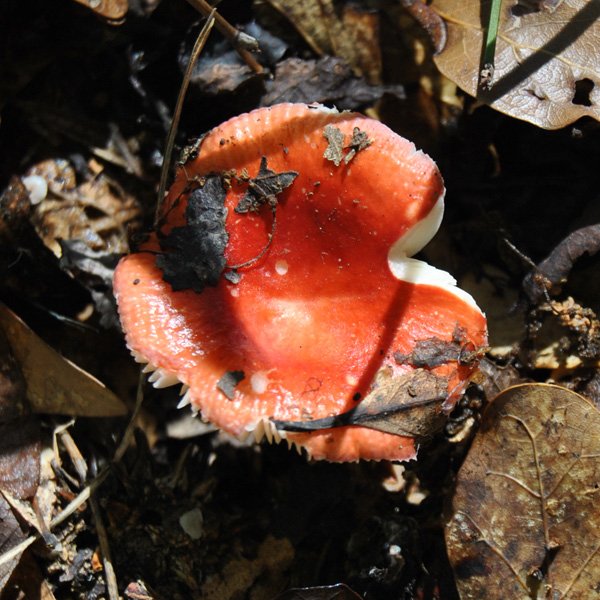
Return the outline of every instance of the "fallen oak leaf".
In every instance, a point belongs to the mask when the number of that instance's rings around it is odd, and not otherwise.
[[[0,303],[0,329],[3,329],[8,341],[27,382],[27,397],[34,413],[63,414],[75,416],[96,417],[107,417],[120,416],[127,413],[127,408],[117,396],[96,379],[59,354],[44,342],[16,315],[5,306]]]
[[[308,432],[352,425],[361,426],[396,435],[413,437],[419,439],[430,437],[442,427],[446,417],[442,411],[442,406],[448,395],[448,380],[424,369],[418,369],[396,377],[387,374],[380,375],[372,390],[354,409],[342,414],[310,421],[289,421],[271,420],[278,429],[294,432]]]
[[[27,400],[27,389],[26,378],[11,347],[9,336],[4,334],[0,326],[0,488],[20,499],[32,497],[35,493],[39,479],[39,461],[40,447],[38,422],[31,417],[31,410]]]
[[[0,497],[0,543],[2,548],[13,548],[24,542],[26,536],[14,514],[10,506],[3,497]],[[8,581],[19,562],[22,552],[18,552],[16,555],[0,564],[0,591],[4,589]]]
[[[460,86],[463,90],[501,112],[547,129],[556,129],[567,125],[584,116],[600,120],[600,105],[598,91],[600,84],[600,54],[595,52],[600,34],[600,2],[580,0],[564,0],[552,10],[538,10],[522,11],[521,2],[514,0],[504,3],[500,18],[493,73],[489,69],[488,90],[478,90],[482,67],[480,63],[485,35],[480,16],[489,10],[490,0],[483,3],[477,1],[457,2],[453,0],[435,0],[431,7],[447,22],[448,38],[444,50],[435,57],[435,63],[442,73]]]
[[[453,505],[453,515],[446,528],[446,544],[461,598],[537,598],[541,597],[569,599],[595,597],[600,584],[600,514],[597,508],[598,483],[600,476],[600,413],[589,400],[563,387],[541,384],[526,384],[510,388],[498,396],[484,413],[481,428],[459,473]]]

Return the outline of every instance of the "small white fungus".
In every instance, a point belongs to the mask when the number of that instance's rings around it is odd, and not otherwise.
[[[288,265],[287,261],[283,260],[280,260],[276,262],[275,266],[275,270],[278,275],[282,276],[288,273]]]
[[[203,515],[200,509],[196,508],[181,515],[179,519],[179,524],[187,535],[192,539],[196,540],[201,538],[203,534]]]
[[[358,378],[352,375],[348,374],[347,376],[346,374],[346,382],[351,386],[356,386],[358,383]]]
[[[32,205],[36,205],[42,202],[46,198],[48,191],[48,186],[46,180],[42,177],[38,175],[32,175],[22,178],[22,182],[29,194],[29,198]]]
[[[264,372],[258,372],[251,375],[250,382],[253,392],[257,394],[261,394],[266,391],[269,384],[269,380],[267,376]]]

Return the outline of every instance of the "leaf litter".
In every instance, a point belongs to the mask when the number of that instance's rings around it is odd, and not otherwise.
[[[39,422],[32,416],[26,397],[26,381],[12,352],[8,340],[0,328],[0,548],[15,548],[26,539],[26,529],[19,521],[20,514],[9,499],[30,500],[34,495],[38,486],[40,473],[39,462],[41,448]],[[12,573],[19,563],[20,554],[16,554],[13,559],[0,565],[0,590],[5,587]]]
[[[281,586],[266,597],[274,597],[286,587],[311,581],[347,581],[353,589],[376,598],[425,596],[431,589],[451,599],[455,594],[440,539],[438,505],[451,494],[453,466],[459,464],[476,428],[480,406],[509,384],[527,379],[554,379],[599,401],[597,359],[587,358],[576,369],[565,369],[560,361],[542,369],[525,331],[504,354],[489,358],[449,423],[476,422],[467,434],[444,431],[435,435],[418,464],[407,464],[406,479],[417,476],[430,497],[419,506],[408,504],[406,488],[390,493],[373,485],[389,474],[387,465],[313,465],[274,448],[233,448],[218,434],[192,437],[184,450],[160,428],[175,415],[176,394],[150,392],[142,425],[125,464],[115,466],[101,489],[101,504],[121,593],[126,597],[193,597],[209,573],[224,574],[231,584],[240,570],[255,573],[236,588],[239,593],[259,598],[272,582]],[[134,27],[108,28],[71,2],[22,16],[23,8],[8,7],[0,43],[4,53],[2,97],[3,112],[0,142],[5,160],[0,168],[4,192],[0,228],[0,294],[19,311],[32,303],[75,319],[91,298],[84,286],[92,290],[110,271],[109,255],[86,250],[75,236],[59,242],[68,275],[45,245],[31,221],[30,193],[20,180],[27,168],[51,156],[57,164],[68,156],[79,177],[103,175],[110,186],[89,186],[86,195],[91,228],[79,227],[78,234],[92,234],[101,217],[92,210],[110,192],[133,194],[150,223],[155,181],[172,102],[163,65],[177,63],[176,43],[197,15],[184,4],[131,3],[128,19]],[[480,252],[506,275],[501,284],[515,293],[523,277],[492,250],[501,229],[529,249],[537,266],[568,233],[593,222],[599,180],[593,159],[598,140],[594,125],[584,122],[547,138],[501,115],[474,108],[444,78],[423,80],[431,67],[416,44],[406,51],[406,27],[386,5],[368,39],[378,39],[383,61],[367,45],[365,73],[377,74],[383,83],[371,86],[331,45],[312,50],[290,35],[290,21],[274,26],[258,17],[260,24],[287,44],[286,53],[273,60],[256,55],[275,77],[256,78],[257,87],[239,87],[226,105],[196,94],[193,102],[202,109],[184,111],[180,143],[235,113],[280,101],[328,101],[343,109],[364,107],[416,141],[421,135],[414,123],[426,123],[429,151],[442,159],[450,191],[440,255],[457,275],[476,267]],[[107,594],[102,572],[91,569],[100,563],[90,514],[80,497],[77,510],[63,524],[64,561],[31,554],[35,568],[58,599],[78,595],[92,599]],[[584,287],[576,282],[598,259],[588,250],[550,285],[551,303],[530,319],[528,336],[544,319],[562,322],[558,342],[578,354],[577,340],[586,341],[599,307],[584,298],[595,279],[589,276]],[[117,430],[102,419],[88,429],[83,418],[72,432],[92,473],[95,463],[110,460],[110,444]],[[596,87],[594,74],[566,82],[567,98],[576,111],[593,111]],[[177,518],[200,504],[208,528],[201,544],[194,545],[181,534]],[[274,547],[272,533],[291,541],[293,562],[254,561],[258,548]],[[78,479],[67,460],[57,472],[60,503],[79,497]],[[519,2],[521,23],[561,12],[561,3]],[[111,139],[98,135],[114,121],[136,160],[128,162]],[[74,52],[65,54],[53,41],[57,28],[66,31]],[[134,72],[118,49],[129,46],[144,67]],[[70,177],[65,170],[65,187],[51,177],[46,183],[71,196]],[[328,15],[346,27],[353,17],[345,10]],[[435,361],[438,355],[423,345],[421,354],[408,359]],[[458,359],[461,350],[449,346],[439,353],[449,360]],[[126,245],[127,222],[112,239]],[[315,25],[295,18],[305,35]],[[122,389],[134,390],[136,383],[124,376]],[[68,223],[67,210],[52,225]],[[141,164],[141,180],[128,165]],[[415,106],[415,95],[433,100]],[[218,576],[211,579],[216,591],[222,590]],[[487,170],[495,152],[495,175]],[[254,10],[243,4],[244,20]],[[100,357],[110,369],[110,352]],[[362,21],[372,28],[373,14]],[[132,39],[131,28],[144,35]],[[522,115],[534,118],[526,105]],[[92,309],[92,325],[99,315]]]

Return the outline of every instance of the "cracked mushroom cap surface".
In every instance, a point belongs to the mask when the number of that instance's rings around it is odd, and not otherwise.
[[[418,439],[360,425],[345,425],[307,432],[284,431],[272,422],[310,422],[353,411],[371,393],[378,377],[405,377],[418,368],[414,350],[434,341],[471,353],[469,361],[451,353],[443,360],[425,361],[425,368],[445,379],[448,397],[438,410],[448,412],[462,392],[477,363],[477,352],[487,344],[485,317],[469,295],[456,287],[452,276],[411,258],[433,237],[442,219],[444,188],[441,176],[433,160],[379,122],[354,113],[342,113],[320,106],[282,104],[238,116],[211,130],[179,170],[164,204],[161,224],[139,251],[122,259],[115,272],[114,289],[128,346],[138,361],[148,363],[155,386],[184,383],[184,404],[189,403],[208,421],[239,438],[250,434],[304,448],[312,458],[343,462],[364,459],[408,460],[415,457]],[[165,241],[174,231],[179,241],[186,239],[191,199],[198,189],[205,199],[216,188],[225,235],[215,246],[224,250],[216,278],[199,292],[178,287],[157,264],[171,249]],[[267,170],[274,175],[294,173],[267,198],[260,198],[260,184]],[[250,210],[239,212],[248,198],[261,200]]]

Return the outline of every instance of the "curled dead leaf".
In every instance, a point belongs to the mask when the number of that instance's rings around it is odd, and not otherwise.
[[[589,400],[562,387],[542,384],[525,384],[508,389],[497,397],[484,414],[482,426],[459,473],[452,516],[446,530],[446,542],[461,598],[539,598],[586,599],[595,597],[600,587],[600,513],[597,508],[600,489],[600,413]]]
[[[482,73],[482,48],[486,32],[482,23],[489,12],[491,2],[443,0],[435,0],[432,7],[448,24],[448,39],[444,50],[434,58],[442,73],[457,83],[463,90],[499,111],[547,129],[556,129],[567,125],[586,115],[600,121],[600,54],[597,50],[600,37],[600,2],[580,0],[564,0],[550,10],[538,3],[512,0],[502,5],[493,69],[487,69],[487,91],[477,90]]]
[[[310,421],[273,421],[278,429],[300,432],[313,431],[351,425],[357,425],[396,435],[412,437],[419,439],[428,438],[441,429],[446,418],[441,408],[448,395],[448,380],[425,369],[416,369],[405,374],[394,377],[384,371],[378,375],[372,391],[352,410],[339,415]]]

